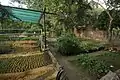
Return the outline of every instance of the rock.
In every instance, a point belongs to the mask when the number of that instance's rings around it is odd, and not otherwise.
[[[117,74],[111,71],[109,72],[107,72],[109,73],[100,79],[101,80],[120,80],[120,79]]]
[[[120,79],[120,69],[115,72]]]

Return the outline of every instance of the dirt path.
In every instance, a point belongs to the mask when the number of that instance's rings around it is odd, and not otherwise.
[[[87,74],[86,76],[83,72],[79,71],[79,69],[77,68],[68,61],[74,59],[74,55],[73,57],[67,57],[61,56],[56,50],[56,48],[53,44],[55,43],[49,43],[49,47],[53,54],[56,58],[61,66],[64,66],[64,68],[66,72],[69,79],[70,80],[91,80],[88,76],[87,78]]]

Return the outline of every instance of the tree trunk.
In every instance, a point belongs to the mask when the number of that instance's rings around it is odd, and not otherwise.
[[[108,41],[112,42],[111,41],[112,33],[112,27],[111,27],[113,19],[111,15],[107,9],[101,4],[98,2],[93,1],[102,7],[106,12],[108,15],[110,19],[109,25],[108,28],[108,32],[107,30],[108,34]],[[103,0],[106,5],[108,4],[104,1],[106,0]]]
[[[118,29],[116,36],[117,40],[119,40],[119,31]]]
[[[111,18],[108,29],[108,41],[111,42],[112,38],[112,27],[111,27],[113,19]]]

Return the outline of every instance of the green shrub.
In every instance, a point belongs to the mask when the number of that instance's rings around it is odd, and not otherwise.
[[[98,55],[97,54],[96,59],[101,60],[102,60],[106,61],[108,65],[113,66],[112,68],[111,66],[111,71],[113,71],[113,72],[119,69],[120,67],[120,61],[119,63],[120,59],[120,52],[114,52],[107,51],[99,53],[102,55]]]
[[[88,55],[80,55],[79,59],[78,60],[79,64],[84,68],[88,70],[90,73],[98,75],[96,76],[99,77],[104,75],[110,71],[110,69],[109,65],[106,65],[108,64],[104,61],[93,58],[95,57],[91,57]]]
[[[85,52],[84,53],[88,52],[92,52],[97,51],[104,49],[104,44],[102,44],[99,42],[92,41],[90,40],[83,40],[85,41],[81,41],[80,45],[81,49],[81,52]]]
[[[0,42],[0,54],[3,54],[11,52],[13,49],[11,44],[3,42]]]
[[[68,33],[62,35],[57,39],[58,51],[63,55],[68,55],[66,56],[78,54],[80,53],[80,45],[79,47],[80,42],[79,39],[72,34]]]

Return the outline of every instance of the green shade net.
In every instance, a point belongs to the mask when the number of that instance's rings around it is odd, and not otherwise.
[[[42,12],[32,10],[20,8],[11,7],[7,6],[2,6],[2,9],[4,10],[0,11],[0,18],[3,14],[4,16],[4,18],[8,18],[9,16],[10,19],[20,21],[18,20],[23,21],[35,23],[38,23],[40,20],[42,13]]]

